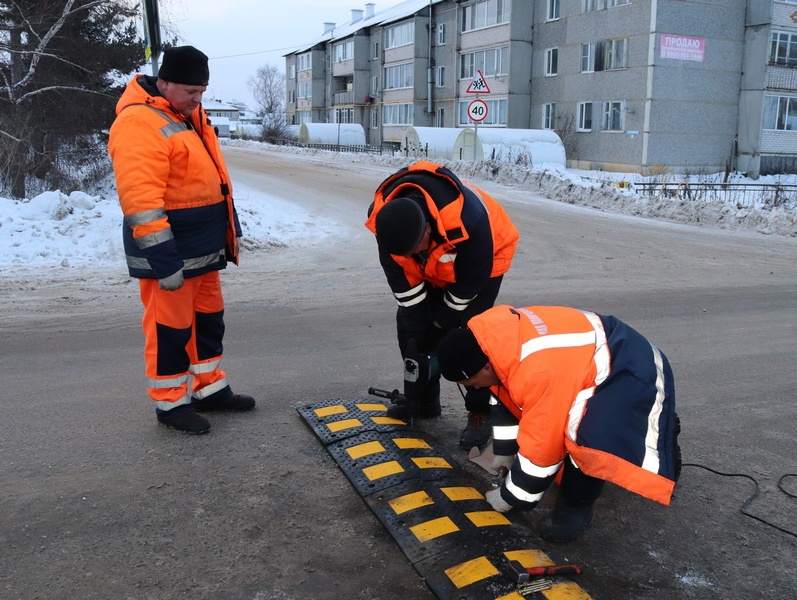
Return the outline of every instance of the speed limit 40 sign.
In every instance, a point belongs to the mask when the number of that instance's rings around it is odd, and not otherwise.
[[[475,122],[481,122],[486,119],[488,112],[488,106],[486,102],[477,98],[469,104],[467,110],[468,117]]]

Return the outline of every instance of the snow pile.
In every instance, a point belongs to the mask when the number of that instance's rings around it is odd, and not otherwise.
[[[723,229],[752,231],[763,234],[797,237],[797,206],[790,204],[775,207],[760,201],[748,207],[739,208],[739,202],[731,196],[727,201],[690,201],[682,198],[654,197],[634,192],[633,184],[652,180],[638,174],[572,170],[556,165],[544,165],[539,168],[526,168],[518,165],[491,161],[457,161],[435,160],[465,179],[480,179],[530,191],[551,199],[604,211]],[[355,153],[336,153],[323,150],[272,145],[236,140],[223,143],[258,151],[317,156],[329,161],[343,156],[348,162],[374,164],[399,169],[419,160],[412,157]],[[797,176],[769,176],[753,181],[735,173],[729,181],[737,183],[766,183],[797,184]],[[693,181],[721,181],[725,174],[692,176]],[[631,187],[624,188],[616,187],[618,182],[629,183]]]

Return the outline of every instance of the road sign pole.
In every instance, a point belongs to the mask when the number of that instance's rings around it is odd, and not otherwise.
[[[473,154],[473,159],[475,163],[477,156],[476,146],[477,148],[478,132],[478,126],[479,122],[475,120],[474,125],[474,131]],[[476,99],[479,100],[479,95],[476,93]]]

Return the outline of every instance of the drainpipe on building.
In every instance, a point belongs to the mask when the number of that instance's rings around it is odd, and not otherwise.
[[[432,46],[433,31],[432,8],[432,0],[429,0],[428,33],[428,57],[427,80],[427,114],[432,115],[433,113],[433,100],[432,96],[433,84],[433,69]]]

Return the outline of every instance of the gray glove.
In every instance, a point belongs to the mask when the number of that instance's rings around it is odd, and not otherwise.
[[[184,279],[183,270],[181,269],[170,275],[158,280],[160,289],[168,291],[174,291],[180,289],[184,283]]]
[[[509,471],[514,463],[516,455],[505,456],[499,455],[495,455],[492,462],[491,466],[494,471],[500,472],[502,467],[505,467]]]
[[[501,513],[505,513],[512,509],[512,506],[507,503],[501,496],[501,488],[496,488],[489,491],[484,496],[493,509]]]

